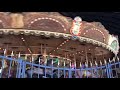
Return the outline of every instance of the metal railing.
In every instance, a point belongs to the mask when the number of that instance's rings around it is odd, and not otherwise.
[[[120,64],[119,60],[118,62],[110,62],[106,64],[103,66],[97,66],[86,68],[88,67],[84,68],[75,68],[59,67],[59,64],[56,68],[52,63],[50,66],[47,66],[47,64],[42,65],[40,64],[35,64],[34,62],[30,63],[32,62],[28,62],[20,59],[15,59],[3,56],[0,56],[1,64],[0,74],[0,78],[119,78],[120,76]],[[7,67],[6,64],[3,63],[7,62]]]

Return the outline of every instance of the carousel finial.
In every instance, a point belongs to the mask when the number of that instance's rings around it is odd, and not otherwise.
[[[76,60],[74,63],[76,69]]]
[[[80,63],[80,68],[82,65],[80,61]]]
[[[20,58],[21,54],[20,56],[20,52],[19,51],[18,58]]]
[[[27,54],[25,54],[25,60],[27,60]]]
[[[96,61],[95,62],[96,67],[98,65]]]
[[[102,67],[102,63],[100,59],[100,64]]]
[[[117,59],[119,63],[119,57],[117,55]]]
[[[71,67],[71,60],[70,62],[70,69]]]
[[[14,56],[14,54],[12,50],[11,56]]]
[[[86,63],[85,61],[85,66],[88,67],[87,61]]]
[[[40,56],[39,58],[39,65],[40,63]]]
[[[107,64],[106,60],[104,58],[104,63]]]
[[[113,60],[115,63],[115,58],[113,56]]]
[[[53,64],[53,58],[52,60],[52,66]]]
[[[109,57],[109,64],[111,62]]]
[[[58,67],[60,64],[59,59],[58,61]]]
[[[65,66],[65,60],[64,62],[64,68]]]
[[[47,63],[47,58],[45,61],[45,66]]]
[[[4,49],[4,57],[6,54],[6,49]]]
[[[32,63],[34,60],[34,58],[32,54]]]
[[[90,64],[92,68],[92,62],[90,60]]]

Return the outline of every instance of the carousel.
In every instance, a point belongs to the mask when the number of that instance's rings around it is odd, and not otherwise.
[[[64,16],[56,12],[25,12],[19,13],[1,12],[0,15],[0,55],[2,56],[9,57],[13,59],[21,59],[25,62],[42,65],[49,66],[51,67],[51,65],[56,68],[63,68],[72,69],[87,68],[85,67],[90,68],[96,66],[101,66],[106,64],[106,63],[114,61],[117,56],[119,49],[119,47],[118,36],[114,35],[110,35],[108,30],[99,22],[89,22],[83,21],[81,17],[77,16],[73,19],[69,17]],[[6,64],[8,60],[4,60],[4,63],[2,63],[2,66]],[[13,67],[16,63],[16,61],[12,63]],[[29,65],[27,66],[27,64],[25,68],[31,67]]]

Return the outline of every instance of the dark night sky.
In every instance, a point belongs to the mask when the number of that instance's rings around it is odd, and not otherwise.
[[[85,21],[92,22],[92,21],[101,22],[104,26],[110,33],[111,34],[113,34],[118,35],[119,39],[120,42],[120,12],[60,12],[61,14],[66,16],[74,18],[76,16],[80,16],[84,22]]]

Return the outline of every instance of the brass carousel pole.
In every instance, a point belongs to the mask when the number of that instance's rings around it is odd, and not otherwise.
[[[41,45],[41,56],[42,54],[42,43]]]
[[[93,78],[93,55],[91,53],[91,60],[90,62],[91,74]]]
[[[43,55],[44,60],[45,64],[44,62],[45,66],[47,63],[46,52],[46,43],[45,45]]]
[[[46,76],[46,67],[47,63],[46,52],[46,45],[45,43],[44,50],[43,56],[44,60],[45,70],[45,78]]]
[[[74,64],[75,74],[75,78],[77,74],[76,71],[76,57],[74,53]]]
[[[87,70],[86,70],[88,67],[88,60],[87,51],[87,47],[85,45],[85,60],[86,58],[85,63],[85,76],[87,76]]]
[[[8,51],[8,43],[5,50],[5,52],[4,56],[7,57]],[[7,62],[5,58],[3,61],[4,68],[5,67],[7,66]]]
[[[87,47],[85,47],[85,55],[86,63],[88,66],[88,58],[87,51]]]
[[[25,61],[27,61],[27,54],[25,54]]]
[[[43,55],[42,50],[42,42],[40,45],[40,54]],[[42,61],[40,57],[39,58],[39,64],[42,64]]]
[[[103,65],[100,59],[100,65],[101,69],[100,67],[101,71],[101,76],[100,74],[101,77],[99,78],[104,78],[104,74],[103,76],[104,72],[103,74],[102,64]]]
[[[14,54],[12,50],[11,57],[12,58],[14,59]],[[14,60],[12,63],[12,66],[14,66]]]
[[[63,62],[64,60],[64,78],[66,78],[66,73],[65,69],[67,69],[65,67],[66,63],[64,59]],[[65,59],[66,57],[66,50],[65,52]]]
[[[93,54],[94,54],[94,57],[92,56],[92,62],[91,63],[92,63],[92,67],[93,69],[92,69],[93,76],[96,73],[96,70],[95,69],[96,69],[96,64],[94,63],[94,60],[96,60],[97,61],[97,55],[96,55],[96,52],[95,49],[93,49]],[[95,58],[95,59],[94,59]]]
[[[79,64],[80,68],[79,67],[80,71],[80,78],[82,78],[82,69],[81,71],[82,67],[82,62],[81,64],[82,60],[82,55],[80,58],[80,64],[79,62],[80,66]]]
[[[91,73],[91,77],[93,78],[93,67],[91,66],[93,66],[91,61],[90,62]]]

